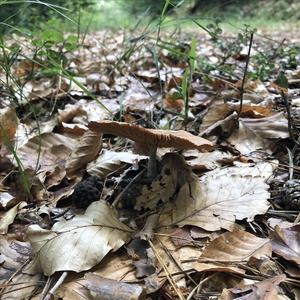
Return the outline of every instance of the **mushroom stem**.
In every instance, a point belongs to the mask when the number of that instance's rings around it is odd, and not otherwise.
[[[152,146],[154,147],[151,147],[149,155],[147,175],[150,178],[155,178],[158,172],[157,167],[156,152],[157,154],[157,146]]]

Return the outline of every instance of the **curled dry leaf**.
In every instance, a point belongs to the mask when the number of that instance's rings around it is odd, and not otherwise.
[[[18,120],[15,109],[11,107],[7,107],[9,108],[0,109],[0,145],[6,141],[9,141],[13,139],[15,135],[17,128],[18,124]]]
[[[211,150],[213,146],[211,142],[205,139],[198,136],[195,136],[187,132],[182,130],[176,131],[165,130],[151,129],[147,129],[134,124],[130,124],[121,122],[109,121],[102,121],[98,122],[90,122],[88,126],[91,130],[103,133],[107,133],[115,135],[122,137],[128,138],[145,147],[145,148],[162,147],[171,147],[183,149]]]
[[[237,262],[244,262],[249,260],[252,256],[258,258],[265,256],[271,256],[272,252],[272,248],[270,240],[268,239],[256,237],[256,236],[252,234],[242,230],[236,230],[232,232],[227,232],[221,235],[217,238],[210,242],[208,246],[204,249],[200,257],[200,261],[206,261]]]
[[[280,225],[276,225],[275,228],[275,237],[272,242],[273,252],[289,261],[292,261],[299,265],[300,265],[300,226],[299,224],[288,228],[285,228]]]
[[[267,210],[269,206],[268,199],[270,195],[266,181],[273,174],[273,165],[269,163],[259,163],[253,166],[249,165],[242,165],[238,167],[232,167],[210,171],[199,179],[195,176],[181,187],[175,200],[175,202],[166,207],[160,218],[160,224],[164,226],[175,224],[180,226],[189,225],[197,226],[209,231],[214,231],[223,228],[230,230],[233,229],[235,220],[241,220],[245,218],[252,220],[256,214],[264,214]]]
[[[131,232],[129,228],[118,220],[116,211],[108,206],[104,201],[95,201],[87,209],[84,215],[79,215],[68,221],[62,221],[55,223],[51,230],[47,230],[43,229],[37,225],[31,225],[28,229],[27,233],[33,249],[36,255],[34,261],[33,267],[38,270],[42,270],[45,275],[49,276],[58,271],[73,271],[78,272],[89,269],[101,261],[109,251],[116,251],[130,238]]]
[[[101,149],[102,145],[102,134],[98,132],[87,130],[84,134],[80,139],[78,147],[72,152],[70,156],[66,162],[66,171],[68,176],[71,177],[78,171],[82,170],[87,164],[95,159]]]

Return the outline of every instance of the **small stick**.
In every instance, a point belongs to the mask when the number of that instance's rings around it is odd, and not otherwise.
[[[54,294],[63,283],[66,278],[68,274],[68,272],[66,271],[64,272],[63,272],[58,280],[48,293],[44,299],[44,300],[48,300],[52,299],[52,298]]]
[[[242,84],[240,92],[240,105],[238,115],[238,120],[242,111],[243,99],[244,91],[244,87],[246,79],[247,72],[250,59],[250,56],[252,45],[254,33],[252,30],[250,37],[250,41],[248,51],[246,63],[244,71],[243,79],[242,80]]]

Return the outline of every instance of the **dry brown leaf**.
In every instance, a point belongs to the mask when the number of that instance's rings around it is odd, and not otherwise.
[[[263,138],[257,134],[250,128],[244,123],[242,119],[240,119],[239,122],[239,128],[233,132],[229,138],[227,139],[229,143],[230,143],[235,146],[236,149],[243,155],[247,155],[251,154],[251,153],[259,150],[263,150],[267,153],[271,153],[270,145],[271,143]]]
[[[0,147],[4,142],[8,142],[10,141],[14,138],[17,128],[18,124],[18,120],[15,109],[10,107],[2,109],[0,109]]]
[[[87,164],[95,159],[101,149],[102,145],[102,133],[97,132],[89,130],[84,133],[84,134],[81,138],[77,147],[71,154],[66,163],[66,172],[69,178],[76,174],[76,172],[80,171],[85,168]]]
[[[300,226],[299,224],[288,228],[283,228],[278,225],[275,226],[275,238],[272,242],[273,252],[287,260],[295,262],[299,267],[300,263]]]
[[[255,165],[241,165],[237,167],[231,167],[218,170],[214,170],[207,173],[199,179],[195,176],[181,187],[175,200],[175,202],[166,207],[160,218],[160,225],[167,226],[174,224],[181,226],[188,225],[192,225],[200,227],[209,231],[213,231],[224,228],[229,230],[234,228],[234,223],[236,219],[241,220],[245,218],[252,220],[256,214],[264,214],[267,210],[269,206],[268,199],[270,195],[266,181],[273,174],[273,164],[267,163],[259,163]]]
[[[28,142],[18,149],[17,153],[19,158],[22,162],[23,167],[26,169],[30,169],[34,170],[37,166],[39,171],[37,175],[41,182],[43,182],[55,172],[57,173],[56,167],[62,171],[61,175],[64,176],[65,163],[71,152],[75,148],[77,141],[59,134],[53,133],[45,133],[30,139]],[[57,177],[57,182],[58,184],[63,177]],[[14,164],[16,164],[13,156],[11,155],[11,159]]]
[[[219,121],[224,119],[224,118],[230,114],[231,110],[228,104],[224,103],[224,101],[222,100],[217,100],[212,103],[207,113],[204,117],[199,130],[201,132],[205,131],[208,128],[212,125]]]
[[[41,274],[30,275],[23,271],[23,268],[29,260],[31,255],[31,248],[29,243],[11,239],[4,236],[0,236],[0,298],[5,300],[26,299],[30,299],[41,282],[42,278]],[[6,287],[3,285],[10,283]]]
[[[278,300],[282,299],[278,293],[278,286],[281,282],[285,281],[286,277],[284,274],[268,279],[259,282],[248,285],[240,285],[237,287],[230,289],[224,289],[219,299],[222,300],[231,300],[235,299],[252,300]]]
[[[140,285],[136,284],[131,284],[114,280],[108,279],[100,276],[93,273],[88,273],[84,276],[85,280],[84,286],[91,292],[96,299],[126,300],[137,300],[141,299],[143,293],[143,289]]]
[[[165,203],[175,194],[176,190],[182,186],[189,177],[190,173],[189,169],[185,163],[184,159],[179,155],[175,153],[167,153],[163,158],[161,163],[162,167],[161,171],[157,178],[153,180],[151,184],[147,184],[143,186],[140,196],[136,197],[135,209],[140,210],[143,208],[146,209],[154,209],[160,201]]]
[[[263,138],[275,139],[279,138],[284,139],[282,138],[287,138],[289,137],[288,126],[288,122],[286,118],[285,117],[283,112],[279,112],[272,115],[268,117],[258,119],[242,118],[241,120],[243,121],[244,125],[251,129],[254,132]]]
[[[124,123],[120,122],[110,121],[103,121],[101,122],[91,122],[88,126],[90,129],[98,132],[107,133],[119,136],[128,138],[138,143],[149,147],[150,148],[157,146],[158,147],[171,147],[183,149],[189,149],[210,150],[214,147],[211,142],[198,136],[195,136],[187,132],[182,130],[176,131],[162,130],[152,129],[146,129],[137,125]]]
[[[0,234],[6,234],[8,231],[8,227],[13,223],[16,216],[19,210],[28,204],[25,202],[21,202],[19,203],[10,209],[2,215],[1,214],[0,225]]]
[[[216,167],[220,167],[227,162],[232,162],[234,159],[233,155],[228,152],[223,152],[219,150],[214,150],[216,151],[210,152],[202,153],[197,150],[188,150],[183,152],[183,156],[185,157],[186,161],[187,164],[193,168],[191,169],[200,170],[212,170],[218,168]]]
[[[244,262],[249,260],[252,256],[258,258],[265,256],[271,256],[272,252],[272,248],[271,243],[269,239],[261,238],[242,230],[236,230],[232,232],[227,232],[221,235],[217,238],[210,242],[208,246],[204,249],[200,257],[200,261],[204,261],[235,262]]]
[[[36,255],[32,267],[34,272],[38,270],[43,271],[45,275],[49,276],[58,271],[73,271],[78,272],[90,269],[101,261],[108,252],[117,250],[130,238],[131,232],[129,228],[118,220],[116,211],[108,206],[107,202],[101,201],[95,201],[87,209],[84,215],[79,215],[68,221],[63,220],[55,223],[51,230],[46,230],[36,225],[29,226],[27,234]]]
[[[133,152],[118,152],[106,150],[103,150],[103,151],[98,157],[95,161],[91,162],[88,164],[86,169],[89,174],[95,176],[99,177],[100,179],[104,179],[107,175],[113,172],[118,169],[121,165],[123,163],[124,163],[132,164],[148,157],[144,156],[138,155],[131,153]]]

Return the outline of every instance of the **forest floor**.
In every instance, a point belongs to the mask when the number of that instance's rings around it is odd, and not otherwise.
[[[252,31],[248,26],[236,33],[221,32],[218,22],[197,30],[155,31],[147,29],[136,31],[101,31],[78,36],[49,29],[32,38],[13,35],[1,44],[0,96],[0,299],[247,299],[300,299],[300,166],[300,46],[297,31],[276,29]]]

